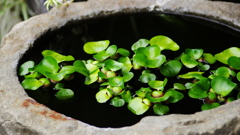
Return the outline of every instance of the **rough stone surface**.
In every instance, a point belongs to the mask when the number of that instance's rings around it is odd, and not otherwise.
[[[75,3],[56,8],[45,14],[33,17],[26,21],[16,25],[4,39],[0,51],[0,135],[74,135],[78,134],[85,135],[132,135],[148,134],[175,135],[217,135],[221,134],[240,135],[240,100],[235,101],[212,110],[200,112],[190,115],[171,115],[159,117],[145,117],[138,123],[132,126],[120,128],[99,128],[92,126],[58,113],[36,102],[27,95],[21,86],[18,80],[16,71],[17,65],[19,60],[26,51],[33,46],[34,41],[43,34],[54,29],[57,29],[65,25],[70,21],[78,21],[89,18],[125,13],[160,11],[180,14],[193,15],[226,23],[235,28],[240,28],[240,9],[240,4],[236,4],[224,2],[213,2],[206,0],[90,0],[86,2]]]

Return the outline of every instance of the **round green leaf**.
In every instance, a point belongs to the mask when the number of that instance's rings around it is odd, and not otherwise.
[[[148,83],[150,81],[156,80],[156,75],[151,73],[145,73],[141,75],[139,79],[142,83]]]
[[[240,57],[240,48],[236,47],[232,47],[230,48],[229,48],[219,53],[214,55],[215,58],[219,61],[225,64],[228,64],[228,59],[232,56]]]
[[[166,63],[161,66],[160,71],[163,75],[167,77],[171,77],[177,75],[180,71],[182,67],[182,64],[177,60],[172,60]]]
[[[55,58],[58,63],[65,61],[71,61],[75,60],[73,56],[69,55],[68,56],[62,55],[54,51],[50,50],[44,50],[42,53],[43,56],[45,57],[50,56],[54,58],[54,60]]]
[[[138,48],[143,47],[145,47],[149,45],[149,40],[145,39],[139,39],[138,41],[133,44],[131,48],[133,52],[134,51],[135,52]]]
[[[130,52],[127,50],[123,48],[119,48],[117,51],[120,55],[128,57],[129,55],[130,57]]]
[[[235,69],[240,70],[240,58],[235,56],[233,56],[228,59],[228,63],[231,67]]]
[[[87,76],[89,75],[89,72],[87,68],[84,63],[80,60],[76,60],[73,64],[74,68],[75,66],[75,71],[82,74],[82,75]]]
[[[186,86],[182,85],[184,84],[178,83],[174,83],[174,89],[182,90],[186,90]]]
[[[109,59],[105,61],[105,67],[110,70],[112,71],[116,71],[121,69],[123,66],[123,64],[114,60],[110,59]]]
[[[100,72],[100,70],[98,69],[94,70],[96,71],[91,72],[91,74],[90,75],[86,77],[85,82],[86,85],[89,85],[97,81],[99,76],[98,77],[98,72]]]
[[[57,83],[54,87],[54,89],[59,90],[63,88],[64,88],[64,84],[62,83]]]
[[[57,62],[53,57],[49,56],[45,57],[44,58],[36,67],[36,71],[37,71],[46,76],[46,74],[44,73],[48,72],[53,73],[57,73],[59,71],[60,67]]]
[[[203,58],[206,62],[210,64],[214,64],[216,61],[216,59],[212,54],[208,53],[203,53]]]
[[[185,54],[184,53],[181,57],[181,61],[183,64],[184,65],[188,68],[193,68],[198,65],[198,62],[194,59],[192,59],[189,55]]]
[[[159,56],[161,51],[159,47],[157,45],[153,45],[151,46],[145,47],[143,50],[144,55],[150,60],[154,59],[158,56]]]
[[[125,103],[124,99],[122,99],[118,97],[114,97],[111,101],[111,105],[115,106],[116,107],[122,107]]]
[[[227,96],[235,87],[237,84],[232,82],[232,81],[225,77],[221,76],[217,76],[212,80],[211,84],[213,91],[217,93],[218,94],[219,94],[223,97]]]
[[[94,54],[100,52],[104,50],[109,46],[110,42],[109,40],[101,40],[103,41],[88,42],[84,44],[83,48],[86,53],[90,54]]]
[[[143,103],[143,99],[139,97],[136,97],[134,98],[130,101],[128,105],[128,109],[134,113],[134,114],[139,115],[140,115],[146,112],[149,108],[149,106]]]
[[[124,99],[125,102],[128,103],[132,100],[132,95],[130,91],[131,90],[126,90],[128,91],[124,91],[121,95],[122,99]]]
[[[164,86],[166,85],[166,80],[167,80],[165,77],[165,81],[153,80],[148,82],[148,85],[153,88],[159,90],[164,90]]]
[[[157,35],[159,36],[156,36],[150,39],[150,45],[157,45],[159,46],[161,50],[169,50],[176,51],[180,48],[179,47],[173,40],[168,37],[161,35]]]
[[[155,97],[157,98],[153,97],[152,98],[152,93],[148,92],[147,94],[146,92],[146,98],[150,100],[151,102],[156,103],[168,100],[171,96],[172,91],[171,93],[171,91],[167,91],[162,97]]]
[[[59,90],[56,94],[57,99],[62,100],[66,100],[72,98],[74,96],[74,92],[70,89],[63,89]]]
[[[24,63],[19,67],[19,75],[21,76],[25,75],[29,73],[29,69],[33,68],[35,64],[34,65],[34,61],[28,61]]]
[[[202,71],[206,71],[210,69],[210,66],[207,64],[203,64],[199,62],[198,65],[198,69]]]
[[[142,88],[144,87],[141,88],[135,92],[137,96],[138,94],[138,97],[145,98],[146,94],[147,93],[151,93],[152,91],[149,87],[147,88]]]
[[[133,60],[135,64],[136,62],[136,64],[144,67],[155,68],[159,67],[160,66],[166,61],[166,57],[164,55],[160,55],[155,58],[150,60],[151,59],[149,59],[144,55],[140,53],[139,53],[135,55],[134,54]]]
[[[128,73],[124,73],[123,76],[123,81],[126,82],[130,81],[133,77],[135,75],[131,72],[126,72]]]
[[[158,115],[163,115],[168,113],[169,111],[169,107],[165,105],[163,105],[160,103],[156,104],[155,104],[153,108],[155,114],[156,113]]]
[[[109,83],[111,87],[119,87],[117,86],[122,87],[124,86],[124,81],[123,77],[117,76],[119,77],[115,77],[109,78]]]
[[[102,89],[104,90],[100,90],[96,95],[97,102],[102,103],[104,103],[108,101],[112,96],[112,94],[106,89]]]
[[[191,79],[197,77],[197,76],[202,74],[205,72],[199,72],[195,71],[197,72],[189,72],[185,74],[179,75],[177,76],[180,78],[187,79]]]
[[[210,87],[210,83],[208,79],[203,79],[199,81],[195,83],[194,83],[193,87],[189,90],[188,94],[191,98],[195,98],[197,99],[202,98],[206,98],[208,96],[207,92],[209,91]]]
[[[219,76],[223,76],[228,78],[232,73],[230,69],[226,67],[220,67],[215,71],[215,75]]]
[[[169,102],[171,103],[175,103],[179,101],[184,98],[184,95],[180,92],[173,89],[171,89],[167,91],[171,91],[171,95],[168,99]]]
[[[204,104],[201,106],[201,110],[204,111],[204,110],[208,110],[219,107],[221,105],[218,103],[207,103],[205,104]]]
[[[35,78],[27,78],[23,80],[22,83],[21,83],[24,89],[32,90],[36,90],[44,84],[42,83],[38,80]]]
[[[129,72],[132,68],[132,66],[133,68],[132,63],[129,57],[121,57],[118,59],[118,63],[119,62],[123,64],[123,67],[121,69],[122,73],[124,73]]]
[[[237,75],[237,80],[240,81],[240,72],[238,72]]]
[[[186,53],[190,58],[195,59],[195,60],[200,58],[203,54],[203,49],[186,49],[185,51],[185,55]]]

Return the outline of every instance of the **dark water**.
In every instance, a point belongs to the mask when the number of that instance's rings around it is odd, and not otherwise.
[[[238,0],[209,0],[212,1],[220,1],[227,2],[240,3],[240,1]]]
[[[149,39],[154,36],[159,35],[164,35],[171,38],[180,45],[181,49],[177,52],[164,51],[163,53],[172,58],[178,56],[181,52],[187,48],[203,48],[206,52],[217,53],[231,46],[239,46],[240,42],[239,33],[224,26],[212,23],[205,25],[206,21],[193,18],[172,15],[154,14],[143,14],[139,15],[127,15],[115,17],[103,18],[81,21],[83,22],[72,22],[62,29],[48,32],[36,41],[34,47],[27,52],[21,60],[20,64],[25,61],[29,60],[33,60],[37,63],[42,59],[41,52],[46,49],[50,49],[63,54],[71,54],[77,59],[85,59],[92,58],[88,55],[85,55],[82,48],[84,43],[88,41],[95,41],[108,39],[111,43],[123,48],[130,49],[131,45],[140,38],[145,38]],[[84,81],[84,77],[76,75],[76,81],[74,83],[66,82],[66,87],[74,90],[75,96],[73,100],[68,102],[59,102],[54,96],[55,91],[44,90],[42,89],[35,91],[25,90],[31,98],[32,97],[40,103],[44,104],[53,110],[92,125],[99,127],[118,127],[129,126],[137,123],[144,117],[148,115],[155,115],[151,109],[143,115],[137,116],[128,110],[126,106],[118,108],[109,105],[109,103],[103,104],[96,103],[95,95],[98,90],[98,88],[83,85]],[[169,105],[171,113],[191,114],[200,111],[202,101],[190,99],[187,99],[175,104]]]

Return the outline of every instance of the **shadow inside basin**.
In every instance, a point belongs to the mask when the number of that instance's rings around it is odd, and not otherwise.
[[[83,46],[85,42],[109,39],[111,43],[130,50],[132,44],[140,38],[144,38],[149,39],[154,36],[159,35],[164,35],[173,39],[182,48],[178,51],[173,53],[165,52],[172,58],[177,57],[181,52],[187,48],[202,48],[206,51],[214,54],[232,46],[239,46],[240,42],[240,38],[238,38],[239,32],[225,27],[221,25],[210,22],[211,26],[215,25],[214,28],[203,24],[208,22],[208,21],[180,15],[169,15],[157,13],[146,13],[142,14],[134,14],[117,16],[113,16],[87,20],[83,20],[80,22],[69,22],[69,24],[58,30],[48,32],[41,37],[34,43],[34,47],[28,50],[21,60],[19,65],[28,60],[33,60],[38,64],[42,58],[41,52],[46,49],[50,49],[65,55],[72,55],[77,59],[88,59],[92,57],[83,53]],[[145,116],[154,115],[153,111],[150,109],[143,115],[138,116],[129,111],[126,106],[118,108],[108,105],[111,103],[100,104],[96,102],[95,95],[99,89],[93,86],[84,86],[84,77],[75,75],[77,82],[66,82],[66,87],[74,90],[75,96],[72,101],[66,102],[60,102],[54,96],[56,91],[52,90],[51,91],[42,89],[36,90],[37,91],[26,90],[26,93],[37,101],[58,112],[92,125],[99,127],[119,127],[130,126],[137,123]],[[192,114],[201,110],[202,100],[187,99],[171,105],[170,106],[170,113],[188,114]],[[19,77],[20,83],[24,78]]]

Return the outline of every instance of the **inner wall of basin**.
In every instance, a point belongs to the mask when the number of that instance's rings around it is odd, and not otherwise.
[[[41,52],[46,49],[49,49],[65,55],[73,55],[77,59],[88,59],[93,57],[89,55],[86,55],[83,51],[83,44],[89,41],[107,40],[121,48],[130,49],[132,44],[141,38],[149,39],[154,36],[159,35],[164,35],[169,37],[175,41],[182,48],[178,51],[173,53],[166,51],[171,58],[177,57],[181,52],[187,48],[203,48],[207,52],[214,54],[222,51],[227,48],[234,46],[239,46],[240,40],[237,36],[239,33],[222,25],[195,18],[179,15],[175,15],[155,13],[146,13],[144,14],[135,14],[116,16],[85,20],[78,22],[74,22],[58,30],[52,31],[45,34],[34,43],[34,47],[26,52],[26,53],[20,61],[19,65],[28,60],[34,60],[36,64],[39,63],[42,58]],[[109,102],[104,104],[97,103],[95,96],[99,88],[94,88],[94,86],[84,86],[84,77],[77,76],[77,82],[71,83],[67,83],[66,87],[74,90],[75,96],[73,100],[68,102],[61,102],[56,99],[54,95],[56,91],[52,90],[49,92],[45,90],[41,89],[34,91],[26,90],[26,93],[37,101],[58,112],[91,125],[99,127],[119,127],[130,126],[140,121],[144,116],[155,115],[151,108],[143,115],[138,116],[133,114],[126,106],[118,108],[111,106]],[[203,101],[191,99],[193,100],[184,100],[170,106],[170,113],[179,114],[192,114],[199,111]],[[19,76],[19,80],[21,81],[24,79]]]

